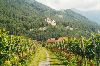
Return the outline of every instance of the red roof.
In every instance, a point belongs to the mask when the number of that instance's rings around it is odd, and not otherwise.
[[[60,37],[56,40],[55,38],[51,38],[46,41],[49,43],[60,42],[64,40],[66,38],[64,37]]]

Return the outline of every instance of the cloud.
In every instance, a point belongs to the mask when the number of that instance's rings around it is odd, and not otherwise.
[[[62,9],[69,9],[74,8],[85,11],[92,10],[100,10],[100,0],[37,0],[37,1],[46,5],[57,10]]]

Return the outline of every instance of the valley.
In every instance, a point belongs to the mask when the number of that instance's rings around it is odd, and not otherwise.
[[[70,9],[60,10],[56,10],[35,0],[0,0],[0,66],[100,66],[100,25],[95,22],[90,20],[84,16]]]

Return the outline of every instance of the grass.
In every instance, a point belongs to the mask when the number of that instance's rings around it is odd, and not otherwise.
[[[48,51],[50,56],[50,65],[53,66],[66,66],[62,61],[61,59],[63,58],[60,58],[57,56],[52,52]]]
[[[55,53],[56,52],[52,52],[41,46],[38,46],[38,47],[34,56],[33,57],[31,64],[28,66],[38,66],[41,61],[46,61],[46,57],[47,59],[46,54],[46,50],[49,54],[49,55],[50,61],[49,59],[50,63],[50,66],[67,66],[68,63],[67,62],[66,58],[60,55]]]
[[[37,50],[33,59],[33,60],[29,66],[38,66],[41,61],[45,61],[46,59],[46,52],[45,54],[46,49],[40,46],[38,46]]]

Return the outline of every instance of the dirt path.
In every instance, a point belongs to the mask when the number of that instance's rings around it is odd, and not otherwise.
[[[48,52],[46,50],[46,59],[47,57],[46,61],[41,61],[39,64],[39,66],[50,66],[50,61],[49,63],[50,59]]]
[[[33,60],[29,66],[66,66],[65,63],[64,65],[62,61],[64,61],[61,57],[59,60],[58,56],[57,56],[52,52],[46,49],[47,48],[40,47],[38,48]],[[61,60],[60,61],[60,59],[61,59]]]

